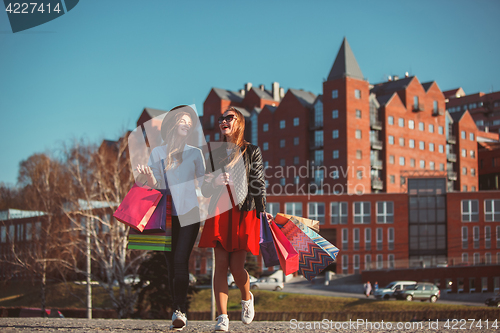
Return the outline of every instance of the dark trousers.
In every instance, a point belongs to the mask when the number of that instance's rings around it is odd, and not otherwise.
[[[189,272],[188,268],[189,258],[199,232],[200,222],[181,227],[177,216],[172,216],[172,251],[168,252],[164,252],[165,254],[168,271],[168,281],[169,291],[173,301],[173,311],[178,310],[186,314],[186,302],[189,283]],[[186,214],[198,215],[198,219],[194,215],[193,220],[199,221],[199,211],[197,207]]]

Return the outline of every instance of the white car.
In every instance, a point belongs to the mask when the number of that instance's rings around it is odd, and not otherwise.
[[[276,278],[266,277],[265,278],[261,278],[254,282],[250,282],[250,288],[254,290],[258,289],[267,290],[280,291],[284,288],[284,284],[283,282],[279,282]]]
[[[411,285],[414,285],[418,282],[414,281],[394,281],[389,283],[386,287],[382,288],[378,288],[373,294],[377,299],[382,299],[387,300],[391,298],[391,297],[395,297],[394,293],[397,291],[407,289],[405,288]]]
[[[236,283],[234,281],[234,276],[233,278],[232,274],[228,274],[227,278],[227,282],[229,287],[236,287]],[[257,278],[254,277],[250,275],[249,276],[250,283],[257,281]]]

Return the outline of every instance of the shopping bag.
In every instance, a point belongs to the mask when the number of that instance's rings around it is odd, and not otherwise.
[[[148,233],[163,232],[167,231],[171,229],[172,203],[172,196],[168,193],[166,189],[160,189],[159,192],[163,195],[159,202],[156,209],[147,223],[143,231]],[[161,162],[162,170],[165,170],[164,160],[162,158]],[[163,173],[165,184],[168,184],[165,172]]]
[[[334,262],[334,259],[324,250],[318,245],[292,221],[288,220],[281,230],[286,237],[299,254],[299,267],[298,271],[308,280],[310,281],[327,267]]]
[[[286,275],[296,272],[299,268],[299,260],[298,253],[287,238],[275,223],[271,221],[270,227],[279,260],[281,268]]]
[[[320,222],[316,220],[309,219],[301,217],[289,215],[281,213],[278,213],[276,217],[276,223],[280,224],[284,224],[288,219],[293,218],[303,223],[310,228],[317,232],[319,232],[320,226]]]
[[[298,220],[292,217],[290,220],[292,222],[303,232],[315,243],[331,256],[334,261],[339,253],[339,249],[324,238],[305,224]]]
[[[147,187],[142,187],[134,184],[125,197],[113,215],[117,220],[127,225],[136,230],[142,232],[156,208],[162,196],[160,191]]]
[[[268,267],[279,265],[280,263],[277,252],[276,253],[276,248],[274,244],[272,233],[265,213],[261,213],[260,216],[261,227],[260,230],[260,240],[259,242],[261,254],[264,261],[265,266]]]

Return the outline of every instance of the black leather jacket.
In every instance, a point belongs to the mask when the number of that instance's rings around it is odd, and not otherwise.
[[[226,143],[218,143],[214,144],[210,144],[212,160],[209,155],[206,164],[206,174],[213,173],[215,177],[221,173],[223,168],[225,172],[230,172],[233,178],[234,186],[237,193],[232,197],[242,198],[236,203],[241,211],[249,211],[256,210],[256,217],[260,218],[260,213],[265,211],[266,203],[266,194],[262,156],[259,147],[248,143],[244,156],[244,161],[245,173],[234,169],[230,171],[226,170],[228,162],[226,148],[228,147]],[[202,194],[206,197],[211,197],[208,210],[209,215],[213,216],[218,201],[222,193],[226,190],[226,186],[215,186],[214,181],[210,182],[204,181],[201,188]],[[246,192],[238,184],[246,184],[242,177],[246,177],[247,190],[246,196],[238,195]]]

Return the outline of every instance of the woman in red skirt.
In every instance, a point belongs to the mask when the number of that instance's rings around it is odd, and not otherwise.
[[[198,247],[213,247],[215,255],[214,290],[219,315],[215,331],[227,331],[229,323],[227,312],[228,289],[227,280],[227,273],[229,268],[241,293],[242,301],[242,321],[247,325],[254,319],[254,300],[250,289],[248,272],[244,269],[247,252],[258,255],[259,251],[260,221],[260,213],[265,213],[266,197],[263,164],[260,149],[244,140],[245,121],[243,115],[234,108],[229,108],[219,119],[219,125],[222,136],[222,142],[209,144],[209,158],[207,162],[207,172],[202,188],[203,196],[211,198],[208,211],[210,217],[206,220]]]

